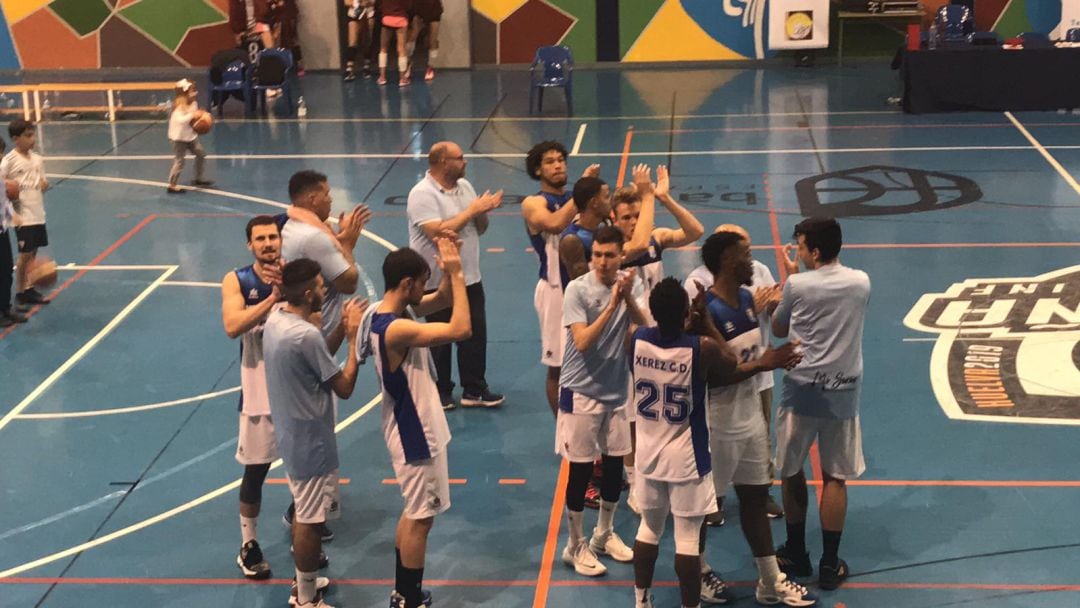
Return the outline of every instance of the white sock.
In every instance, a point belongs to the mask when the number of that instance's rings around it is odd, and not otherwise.
[[[248,542],[256,540],[256,536],[257,518],[249,518],[242,515],[240,516],[242,539],[242,544],[247,544]]]
[[[577,512],[567,509],[569,524],[568,528],[569,536],[569,542],[572,547],[575,547],[584,541],[583,524],[583,512]]]
[[[314,601],[316,593],[317,572],[304,572],[297,569],[295,570],[297,579],[297,600],[300,605]]]
[[[401,78],[408,78],[408,57],[398,57],[398,66]]]
[[[635,593],[636,603],[641,604],[645,603],[648,597],[650,589],[648,588],[643,588],[635,587]]]
[[[617,502],[608,502],[601,499],[600,504],[598,523],[595,529],[595,536],[606,536],[613,530],[613,522],[615,510],[618,504]]]
[[[388,54],[385,52],[378,52],[378,65],[380,69],[384,69],[387,67],[388,59]]]
[[[780,571],[775,554],[763,557],[758,557],[754,558],[755,563],[761,580],[768,586],[774,585],[779,577]]]
[[[432,61],[438,58],[438,49],[429,49],[428,55],[429,59],[429,61]]]

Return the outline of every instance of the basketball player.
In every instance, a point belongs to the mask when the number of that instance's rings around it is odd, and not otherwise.
[[[260,215],[251,219],[246,226],[247,244],[255,259],[254,263],[226,274],[222,281],[222,317],[226,334],[233,339],[241,337],[241,389],[238,442],[236,460],[245,467],[240,488],[240,513],[242,544],[237,563],[246,578],[265,579],[271,576],[269,564],[264,560],[256,535],[257,520],[260,510],[263,483],[272,462],[278,458],[267,394],[262,340],[264,322],[280,299],[281,264],[279,228],[272,216]]]
[[[634,554],[613,530],[614,513],[621,493],[623,458],[630,450],[630,432],[625,410],[629,377],[625,345],[631,325],[644,325],[645,317],[637,302],[643,293],[643,285],[635,273],[621,273],[623,234],[613,226],[602,226],[596,231],[592,246],[592,269],[570,283],[564,296],[563,321],[567,333],[566,346],[560,380],[560,410],[557,421],[556,451],[569,462],[569,476],[566,488],[569,538],[562,555],[563,561],[584,576],[599,576],[607,569],[597,558],[596,553],[608,555],[617,561],[630,562]],[[583,534],[583,512],[586,489],[596,457],[602,460],[599,520],[588,543]]]
[[[763,349],[769,345],[769,332],[771,328],[771,319],[769,311],[779,301],[780,289],[768,267],[754,258],[753,263],[753,277],[749,288],[754,297],[754,306],[757,311]],[[772,372],[763,372],[757,375],[762,411],[767,425],[771,425],[774,380]],[[694,296],[698,293],[698,282],[707,288],[712,284],[713,275],[703,263],[691,272],[684,283],[684,287],[689,295]],[[733,224],[721,224],[715,229],[715,233],[734,232],[743,238],[748,245],[752,245],[750,235],[743,227]],[[706,523],[712,526],[722,526],[725,521],[723,504],[725,496],[718,496],[718,512],[706,517]],[[770,518],[783,517],[783,510],[770,494],[766,503],[767,513]],[[770,454],[773,453],[770,433]],[[790,270],[790,265],[785,264],[789,269],[788,275],[793,274]],[[796,261],[795,269],[797,273],[798,266]],[[771,465],[770,472],[775,473]]]
[[[644,301],[648,301],[652,289],[663,277],[662,253],[665,249],[684,246],[695,241],[704,234],[704,227],[690,212],[676,202],[669,194],[670,181],[666,167],[657,166],[657,181],[651,193],[643,193],[632,185],[618,189],[614,194],[613,212],[616,226],[621,230],[628,244],[624,248],[624,267],[638,273],[645,287]],[[675,218],[680,228],[655,228],[655,203],[657,198]],[[624,461],[627,480],[631,490],[627,505],[634,511],[638,511],[633,492],[635,455],[631,452]],[[627,412],[630,421],[632,441],[636,443],[636,408],[629,402]]]
[[[282,270],[280,291],[287,304],[271,312],[263,329],[263,344],[268,395],[276,442],[286,470],[288,483],[295,507],[292,535],[297,584],[295,597],[289,603],[304,608],[332,608],[321,596],[329,581],[316,575],[322,559],[320,524],[339,515],[338,462],[333,395],[346,400],[355,388],[358,366],[356,347],[357,328],[368,302],[352,300],[343,306],[342,320],[349,343],[348,356],[344,368],[339,368],[318,328],[312,321],[322,308],[325,287],[318,263],[302,258],[287,263]]]
[[[762,347],[753,296],[744,286],[750,284],[753,271],[749,245],[740,235],[732,232],[722,232],[709,236],[702,249],[702,259],[715,278],[705,294],[705,303],[713,322],[740,362],[731,376],[709,387],[708,412],[714,484],[717,496],[724,495],[732,482],[739,500],[740,520],[743,534],[751,548],[759,575],[756,598],[759,603],[769,605],[783,603],[788,606],[814,606],[816,597],[781,573],[776,558],[766,508],[768,493],[772,483],[767,423],[762,415],[756,375],[764,371],[793,367],[801,358],[795,351],[799,341],[793,341],[775,349],[770,346]]]
[[[534,293],[534,303],[539,321],[541,341],[541,363],[547,367],[546,394],[553,415],[558,413],[558,382],[564,347],[565,330],[561,326],[563,287],[570,279],[562,276],[559,261],[559,236],[569,225],[578,211],[571,192],[566,192],[567,174],[566,149],[560,142],[544,141],[532,146],[526,157],[526,171],[530,177],[540,182],[540,192],[525,198],[520,206],[530,244],[539,259],[539,278]],[[583,177],[598,177],[599,164],[587,167]]]
[[[699,535],[705,515],[716,509],[715,492],[711,477],[712,462],[708,451],[709,433],[706,417],[706,382],[719,383],[736,368],[736,359],[712,324],[710,315],[698,311],[695,330],[702,336],[684,333],[684,325],[691,318],[688,297],[676,279],[667,277],[655,285],[649,297],[650,311],[658,326],[638,329],[633,336],[631,351],[635,404],[638,410],[636,462],[640,477],[632,489],[642,515],[634,546],[635,608],[653,608],[650,593],[659,544],[669,512],[673,515],[675,531],[675,564],[684,608],[699,606],[701,591]],[[698,305],[703,308],[703,299],[699,298]]]
[[[802,364],[788,371],[783,380],[777,419],[777,468],[783,479],[783,493],[787,519],[787,542],[776,551],[782,569],[794,576],[811,576],[812,568],[805,547],[805,523],[808,500],[804,463],[814,440],[818,441],[823,482],[820,509],[823,551],[819,564],[819,587],[829,591],[839,586],[850,574],[846,562],[837,555],[847,510],[846,480],[858,478],[865,470],[859,416],[860,396],[863,377],[862,340],[865,317],[870,295],[870,280],[865,272],[841,265],[838,255],[842,246],[841,226],[832,218],[809,218],[796,225],[797,255],[807,271],[789,277],[773,317],[773,333],[781,338],[790,334],[802,342],[804,354]]]
[[[374,357],[382,392],[382,420],[384,436],[404,501],[404,508],[397,525],[395,585],[390,602],[391,608],[414,608],[431,605],[431,594],[422,587],[427,540],[435,517],[450,508],[447,449],[451,436],[435,381],[430,347],[468,339],[471,333],[470,310],[460,252],[460,244],[444,235],[437,238],[438,264],[443,275],[438,290],[425,296],[425,286],[432,271],[424,257],[412,249],[405,248],[389,253],[384,262],[385,297],[365,323],[366,333],[360,341]],[[410,314],[425,316],[446,306],[452,297],[452,311],[448,322],[416,322]]]

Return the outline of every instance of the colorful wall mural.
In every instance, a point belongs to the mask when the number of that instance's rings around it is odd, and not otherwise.
[[[228,0],[0,0],[5,25],[0,30],[0,69],[50,69],[65,68],[86,69],[110,67],[204,66],[216,50],[234,45],[227,23]]]

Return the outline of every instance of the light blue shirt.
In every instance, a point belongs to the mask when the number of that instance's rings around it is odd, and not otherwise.
[[[630,372],[625,348],[627,335],[631,322],[626,303],[621,301],[595,344],[582,354],[575,346],[570,326],[575,323],[592,324],[608,305],[611,298],[612,286],[604,285],[595,272],[591,270],[569,283],[564,294],[562,323],[567,333],[566,345],[560,379],[560,387],[584,395],[601,403],[606,407],[615,408],[624,405],[627,401]],[[639,303],[644,295],[644,283],[634,273],[633,296]]]
[[[465,178],[460,179],[452,190],[445,189],[427,172],[424,179],[415,185],[408,195],[406,212],[408,220],[409,246],[423,256],[431,268],[431,275],[425,289],[436,289],[441,279],[441,272],[435,260],[438,248],[419,226],[430,222],[447,220],[461,213],[477,198],[474,188]],[[479,234],[474,221],[469,221],[457,234],[463,243],[460,255],[466,285],[472,285],[482,281],[479,266]]]
[[[303,258],[310,259],[320,264],[321,272],[326,288],[326,295],[322,308],[323,317],[321,330],[324,336],[329,336],[341,321],[342,309],[342,295],[334,287],[332,282],[350,268],[349,262],[341,253],[332,239],[325,231],[298,220],[288,220],[281,231],[282,244],[281,257],[287,262]]]
[[[789,338],[800,340],[803,359],[799,365],[786,373],[780,406],[793,407],[801,415],[847,419],[857,415],[863,374],[862,341],[865,317],[870,295],[870,280],[865,272],[843,266],[837,262],[814,270],[791,275],[784,286],[781,301],[773,315],[775,323],[789,328]]]
[[[335,418],[332,389],[328,382],[341,371],[329,352],[323,337],[314,325],[283,309],[277,309],[270,314],[263,329],[263,347],[268,395],[278,449],[290,478],[300,480],[328,474],[339,467],[335,432]]]

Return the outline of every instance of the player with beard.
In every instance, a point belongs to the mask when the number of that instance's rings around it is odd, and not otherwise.
[[[541,341],[541,363],[547,367],[546,390],[547,400],[554,416],[558,410],[558,380],[562,362],[565,334],[561,325],[563,293],[564,285],[569,282],[569,277],[564,276],[559,263],[559,238],[578,212],[571,192],[566,192],[567,174],[567,151],[561,143],[554,141],[544,141],[532,146],[526,157],[526,171],[530,177],[540,182],[539,192],[522,200],[521,210],[530,244],[539,259],[539,278],[534,293],[534,304],[539,321]],[[585,170],[583,177],[598,177],[599,165],[593,164]]]

